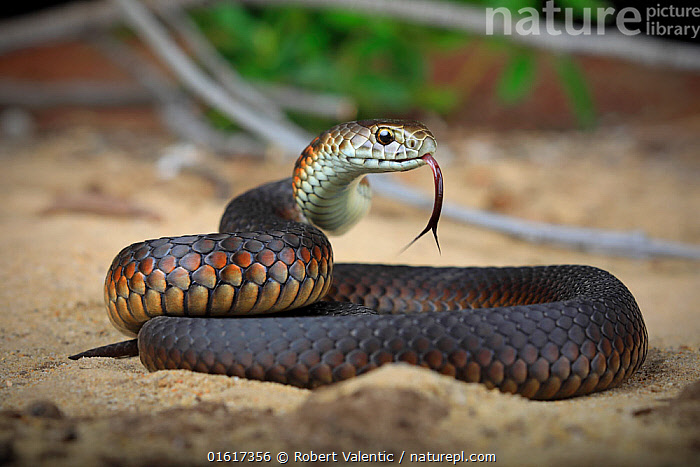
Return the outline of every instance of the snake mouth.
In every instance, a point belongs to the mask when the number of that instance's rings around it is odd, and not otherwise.
[[[442,207],[444,190],[443,189],[443,178],[441,170],[437,162],[430,153],[428,153],[420,157],[424,162],[430,166],[433,173],[434,181],[434,203],[432,212],[426,227],[407,245],[402,249],[402,253],[420,238],[430,230],[432,231],[438,250],[441,253],[437,232],[437,229]]]
[[[373,172],[401,172],[411,170],[425,165],[424,155],[419,157],[411,157],[392,159],[363,158],[355,157],[347,158],[347,161],[352,164],[352,165],[361,169]]]

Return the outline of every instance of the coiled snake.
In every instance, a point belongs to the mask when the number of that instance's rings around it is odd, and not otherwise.
[[[417,122],[374,120],[340,124],[316,137],[296,161],[293,177],[261,186],[233,199],[224,212],[218,233],[149,240],[125,247],[115,258],[106,277],[104,294],[110,320],[119,329],[139,338],[94,349],[70,357],[138,355],[149,370],[180,368],[271,381],[311,388],[349,378],[390,362],[405,362],[423,366],[468,382],[477,382],[535,399],[555,399],[591,393],[619,385],[642,365],[647,351],[647,333],[639,308],[627,288],[609,273],[589,266],[561,266],[497,268],[443,268],[333,263],[330,243],[318,227],[335,234],[344,232],[369,210],[370,190],[362,175],[372,172],[406,171],[431,163],[436,179],[436,208],[426,230],[436,228],[442,194],[439,168],[432,157],[437,145],[429,129]],[[277,313],[276,317],[250,317],[266,313]]]

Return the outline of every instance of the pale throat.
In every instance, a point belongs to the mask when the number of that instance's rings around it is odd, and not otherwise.
[[[293,179],[295,198],[298,207],[307,220],[331,235],[340,235],[344,233],[357,223],[368,212],[371,202],[371,190],[368,183],[364,178],[366,171],[359,168],[350,168],[334,158],[321,153],[312,158],[302,156],[295,167]]]

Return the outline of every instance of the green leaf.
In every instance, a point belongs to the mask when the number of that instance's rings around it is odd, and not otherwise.
[[[246,10],[239,5],[231,3],[222,3],[212,7],[211,18],[216,26],[229,33],[239,36],[243,36],[252,32],[255,27],[255,21]]]
[[[507,104],[514,104],[522,100],[530,90],[534,81],[535,75],[535,59],[531,54],[523,51],[520,51],[513,56],[503,72],[500,78],[497,88],[497,92],[500,99]]]
[[[577,64],[569,56],[559,56],[555,62],[555,67],[568,98],[573,107],[573,111],[580,125],[584,127],[590,127],[595,124],[596,114],[592,97],[584,76]]]

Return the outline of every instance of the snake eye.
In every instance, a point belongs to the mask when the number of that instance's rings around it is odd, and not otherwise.
[[[380,128],[376,134],[376,138],[379,143],[383,145],[387,145],[391,143],[395,140],[393,132],[389,129],[385,128]]]

